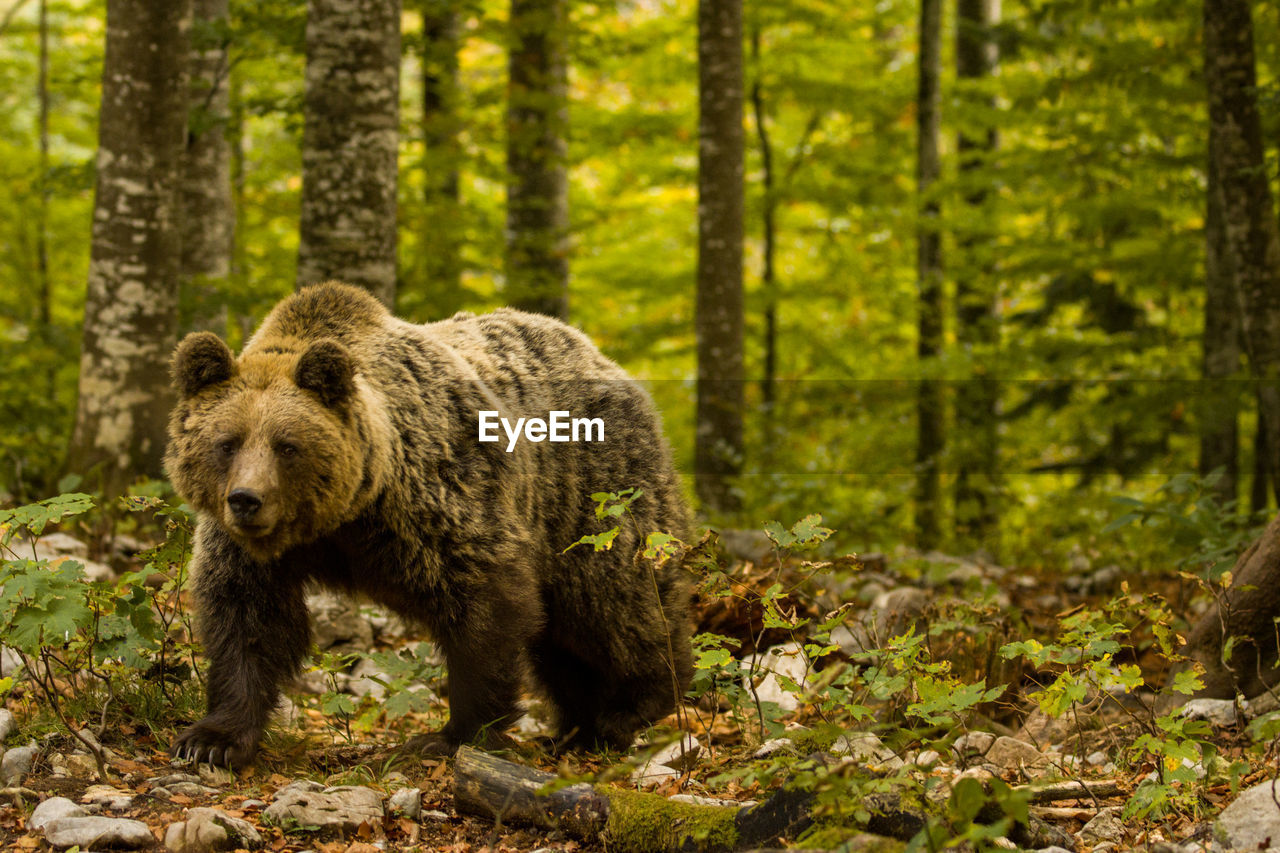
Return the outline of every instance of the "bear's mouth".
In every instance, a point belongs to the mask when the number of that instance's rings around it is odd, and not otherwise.
[[[270,532],[270,526],[266,524],[241,522],[236,522],[234,526],[235,531],[240,534],[250,538],[259,538]]]

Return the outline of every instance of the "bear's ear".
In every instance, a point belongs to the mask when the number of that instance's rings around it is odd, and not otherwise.
[[[235,375],[236,368],[233,354],[224,341],[212,332],[202,331],[187,335],[176,349],[171,366],[171,373],[174,386],[184,398],[193,396],[208,386],[229,380]]]
[[[354,367],[350,354],[344,346],[332,340],[321,340],[312,344],[303,352],[296,366],[294,379],[299,388],[315,392],[327,407],[334,407],[344,402],[355,392]]]

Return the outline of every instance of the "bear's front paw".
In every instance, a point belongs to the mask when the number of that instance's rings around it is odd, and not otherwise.
[[[422,758],[451,757],[456,753],[460,745],[458,741],[440,731],[412,736],[395,751],[398,760],[410,760]]]
[[[257,734],[230,731],[205,719],[186,729],[172,744],[170,754],[177,759],[194,761],[196,763],[207,762],[216,766],[239,768],[248,764],[257,753]]]

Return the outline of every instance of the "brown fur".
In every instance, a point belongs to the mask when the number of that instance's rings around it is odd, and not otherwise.
[[[209,662],[209,715],[181,735],[174,751],[203,760],[239,765],[251,760],[280,684],[296,672],[310,644],[303,591],[308,581],[367,596],[427,628],[446,654],[452,719],[429,743],[444,752],[512,720],[525,667],[556,705],[561,735],[574,743],[626,746],[637,729],[669,713],[691,674],[687,591],[676,569],[633,559],[649,531],[687,532],[687,514],[660,425],[646,394],[579,332],[553,319],[506,310],[419,326],[397,320],[364,291],[333,283],[308,288],[280,303],[237,358],[211,333],[194,333],[180,344],[174,358],[174,381],[182,396],[171,418],[167,466],[175,486],[200,514],[193,566],[201,636]],[[606,421],[604,443],[560,443],[479,443],[476,420],[481,409],[545,418],[552,409]],[[611,551],[563,550],[583,534],[601,530],[590,494],[635,487],[643,490]]]

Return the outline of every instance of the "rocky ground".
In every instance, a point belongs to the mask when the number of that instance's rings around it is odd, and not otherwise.
[[[789,680],[802,685],[821,676],[798,664],[801,638],[764,638],[749,595],[704,604],[702,629],[759,642],[757,694],[783,707],[787,731],[762,742],[722,708],[693,708],[668,722],[686,729],[682,739],[623,755],[550,757],[537,746],[542,729],[535,712],[518,727],[509,760],[649,791],[680,801],[749,807],[770,797],[776,784],[733,773],[755,761],[791,755],[908,777],[944,793],[960,779],[999,780],[1030,793],[1032,828],[1022,847],[1100,853],[1141,848],[1179,853],[1280,848],[1280,792],[1272,793],[1276,752],[1249,752],[1247,720],[1274,709],[1274,703],[1193,702],[1184,713],[1211,724],[1217,756],[1191,765],[1201,782],[1197,806],[1158,819],[1125,820],[1121,811],[1137,786],[1155,770],[1126,752],[1143,727],[1131,709],[1156,700],[1144,695],[1086,705],[1089,719],[1050,718],[1027,702],[1017,688],[1024,672],[1005,673],[1014,689],[966,722],[964,734],[938,750],[921,741],[908,748],[890,748],[888,735],[871,733],[875,720],[817,744],[811,736],[821,716],[782,687]],[[346,672],[310,674],[283,711],[278,737],[270,738],[257,765],[237,773],[170,762],[155,732],[80,728],[81,736],[102,750],[106,776],[84,743],[56,730],[35,738],[24,729],[35,710],[19,688],[0,715],[0,740],[9,746],[0,760],[0,846],[17,850],[169,849],[175,853],[245,849],[366,853],[376,850],[513,851],[606,849],[606,840],[498,823],[456,810],[452,761],[419,760],[393,766],[390,751],[399,733],[383,728],[343,738],[307,696],[335,689],[372,704],[383,701],[387,677],[364,659]],[[996,612],[1013,609],[1046,619],[1089,597],[1116,591],[1120,573],[1112,567],[1081,566],[1068,583],[1052,582],[976,561],[926,554],[932,572],[900,571],[894,565],[920,562],[920,555],[868,556],[853,579],[810,586],[798,606],[819,613],[853,603],[857,612],[831,638],[848,658],[856,658],[911,620],[925,618],[941,597],[982,593]],[[323,647],[356,651],[403,647],[420,641],[394,619],[326,597],[313,600],[317,637]],[[741,589],[760,588],[771,578],[752,578],[759,540],[738,542],[735,560]],[[1233,780],[1220,771],[1237,758],[1249,763]],[[957,671],[967,664],[956,650]]]

